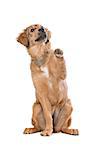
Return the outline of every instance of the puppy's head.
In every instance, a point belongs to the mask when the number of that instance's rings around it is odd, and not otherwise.
[[[47,29],[42,26],[38,24],[36,25],[32,25],[28,27],[18,36],[17,41],[26,47],[29,48],[36,45],[40,43],[45,43],[46,45],[49,41],[51,37],[51,35],[50,31],[47,30],[49,29]]]

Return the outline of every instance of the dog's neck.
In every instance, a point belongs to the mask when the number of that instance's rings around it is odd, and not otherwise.
[[[40,52],[36,57],[32,57],[31,55],[32,60],[32,64],[33,63],[39,67],[40,67],[46,63],[48,62],[50,54],[51,46],[50,42],[46,43],[45,45],[45,43],[37,44],[39,45],[35,45],[29,49],[31,50],[38,51],[39,52],[40,50]],[[42,51],[42,54],[41,52]]]

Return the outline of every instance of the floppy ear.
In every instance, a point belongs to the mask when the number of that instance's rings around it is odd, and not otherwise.
[[[48,33],[48,41],[51,37],[51,33],[48,29],[47,35]]]
[[[26,34],[25,31],[19,35],[17,39],[18,42],[27,47],[29,46],[29,42]]]
[[[47,36],[48,36],[48,40],[50,40],[51,36],[51,32],[46,28]]]

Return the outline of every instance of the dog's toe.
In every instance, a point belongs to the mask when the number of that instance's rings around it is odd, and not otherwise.
[[[25,128],[24,132],[22,133],[27,134],[31,134],[37,132],[38,132],[38,130],[34,128]]]
[[[52,134],[53,130],[52,129],[48,129],[41,132],[42,137],[43,136],[50,136]]]
[[[54,54],[57,56],[55,57],[62,58],[63,56],[63,51],[60,49],[55,49]]]

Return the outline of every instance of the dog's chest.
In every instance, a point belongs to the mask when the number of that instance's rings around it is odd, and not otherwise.
[[[47,82],[48,89],[49,87],[50,89],[53,88],[52,78],[51,80],[48,67],[41,67],[42,74],[43,78],[47,79],[44,81]]]
[[[48,97],[50,102],[52,105],[56,104],[59,98],[59,85],[55,77],[54,78],[52,74],[51,73],[51,69],[50,72],[48,66],[41,66],[35,75],[34,73],[33,76],[33,80],[35,87],[37,91],[37,93],[42,93],[43,96],[43,93],[47,94],[47,98]]]
[[[47,78],[49,78],[49,72],[48,67],[42,67],[40,68],[42,72],[42,75]]]
[[[47,66],[43,66],[39,67],[36,67],[38,68],[33,67],[32,77],[34,85],[36,88],[38,92],[39,88],[41,90],[43,90],[44,87],[46,89],[49,90],[49,93],[54,92],[56,90],[57,86],[58,85],[54,82],[56,81],[54,77],[52,76],[50,68]]]

